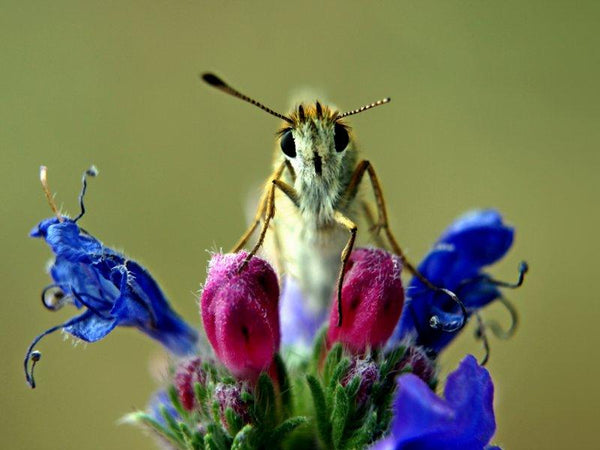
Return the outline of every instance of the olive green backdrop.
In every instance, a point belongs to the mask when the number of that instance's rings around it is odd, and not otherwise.
[[[393,103],[350,120],[363,151],[379,170],[396,232],[414,262],[419,260],[442,229],[459,213],[477,206],[497,206],[518,229],[513,251],[492,270],[497,277],[514,280],[519,259],[526,258],[533,268],[524,288],[509,294],[519,308],[522,324],[512,341],[492,340],[491,372],[496,383],[497,443],[508,449],[588,447],[597,444],[599,307],[597,281],[599,165],[598,12],[595,2],[489,1],[286,3],[157,2],[2,2],[0,6],[0,65],[1,269],[3,298],[0,304],[1,448],[17,449],[152,448],[154,443],[139,430],[116,422],[135,407],[143,407],[157,384],[150,372],[162,356],[159,346],[134,331],[120,328],[100,343],[74,347],[57,333],[38,346],[45,355],[37,371],[39,387],[33,392],[25,386],[21,357],[33,336],[73,314],[73,310],[53,313],[43,310],[38,295],[49,279],[43,268],[51,253],[42,242],[27,238],[28,229],[50,213],[38,182],[38,165],[48,164],[50,184],[64,210],[76,213],[81,171],[94,162],[101,175],[91,182],[83,226],[106,243],[147,264],[184,317],[200,326],[195,294],[204,278],[208,249],[231,246],[245,226],[246,198],[268,174],[278,120],[200,83],[198,73],[212,69],[246,93],[285,113],[294,92],[311,86],[325,100],[347,110],[389,95]],[[442,359],[446,371],[454,367],[465,352],[482,353],[469,328]],[[495,305],[485,314],[506,321],[506,313]]]

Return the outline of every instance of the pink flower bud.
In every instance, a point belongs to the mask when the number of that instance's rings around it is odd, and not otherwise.
[[[177,390],[180,401],[183,407],[188,411],[192,411],[196,406],[196,398],[194,388],[195,383],[205,384],[206,380],[206,374],[201,366],[202,362],[199,356],[191,359],[187,359],[181,362],[177,368],[174,379],[174,384]]]
[[[377,365],[372,360],[358,359],[354,357],[351,362],[346,375],[342,377],[341,382],[342,386],[346,387],[357,375],[360,379],[360,382],[358,391],[356,395],[356,406],[359,408],[365,405],[371,393],[374,384],[378,381],[380,373]]]
[[[406,352],[398,365],[397,370],[399,372],[410,369],[411,374],[412,373],[428,384],[434,381],[436,377],[436,366],[434,361],[428,356],[423,347],[417,346],[410,346],[406,348]]]
[[[334,293],[327,337],[327,341],[330,347],[334,342],[340,342],[354,353],[361,353],[369,347],[374,348],[383,346],[391,335],[400,317],[404,300],[404,292],[400,276],[402,268],[402,264],[400,258],[380,249],[370,248],[360,248],[352,252],[347,265],[342,288],[342,325],[338,326],[337,292]]]
[[[279,289],[276,274],[266,261],[254,256],[240,273],[239,269],[247,255],[246,251],[234,254],[214,254],[210,262],[207,279],[201,297],[201,311],[205,332],[219,360],[238,378],[253,380],[257,378],[260,372],[268,368],[280,343],[280,330],[278,309]]]
[[[241,419],[243,424],[251,423],[250,410],[250,405],[243,401],[242,396],[242,387],[238,384],[233,385],[231,384],[218,383],[215,388],[214,397],[218,404],[219,408],[219,415],[223,426],[230,431],[226,418],[225,413],[228,408],[232,409],[234,413],[238,415]]]

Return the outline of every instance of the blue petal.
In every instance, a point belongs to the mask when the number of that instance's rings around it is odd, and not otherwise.
[[[504,256],[513,243],[514,229],[504,224],[501,215],[495,210],[480,210],[467,213],[456,220],[442,235],[438,242],[453,245],[460,252],[461,258],[467,260],[475,266],[480,268],[495,262]]]
[[[112,249],[103,246],[101,242],[83,230],[72,220],[65,217],[61,223],[57,218],[45,219],[32,230],[31,236],[44,238],[56,256],[55,260],[49,271],[55,283],[77,308],[86,308],[86,312],[63,325],[64,330],[75,336],[88,342],[94,342],[104,337],[117,326],[133,326],[160,342],[172,352],[181,356],[194,353],[198,339],[197,332],[175,313],[157,284],[145,268]],[[31,348],[25,360],[26,366],[32,349]]]
[[[63,328],[65,331],[78,338],[86,342],[95,342],[103,338],[113,330],[117,325],[117,319],[106,319],[99,316],[90,311],[85,311],[76,322]]]
[[[390,436],[382,440],[373,447],[379,450],[386,449],[454,449],[483,450],[491,439],[495,431],[495,421],[493,409],[493,384],[487,370],[479,366],[474,357],[469,355],[462,361],[457,370],[448,376],[445,391],[445,399],[438,398],[424,381],[411,373],[398,377],[393,409],[394,414]]]
[[[514,228],[504,225],[500,214],[493,210],[471,211],[460,217],[446,230],[433,248],[418,267],[420,272],[435,285],[451,290],[461,299],[469,315],[500,297],[500,291],[481,270],[484,266],[495,262],[507,252],[513,242]],[[413,277],[406,291],[407,298],[400,321],[389,344],[394,345],[408,336],[418,344],[439,352],[461,331],[446,332],[430,327],[430,319],[435,315],[442,325],[447,329],[463,320],[460,308],[448,296],[428,289],[419,279]]]

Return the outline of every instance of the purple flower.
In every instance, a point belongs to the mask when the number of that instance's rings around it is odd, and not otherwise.
[[[501,296],[498,286],[488,275],[482,272],[482,268],[494,263],[503,257],[512,245],[514,232],[513,228],[504,224],[499,213],[493,210],[477,210],[465,214],[457,219],[444,233],[419,266],[419,271],[435,285],[453,291],[464,304],[468,316]],[[457,304],[445,294],[431,290],[415,277],[411,281],[407,290],[407,300],[399,324],[394,333],[393,342],[397,343],[405,338],[413,338],[416,344],[440,352],[460,331],[460,324],[465,319]],[[524,264],[522,272],[527,270]]]
[[[45,336],[60,329],[86,342],[95,342],[105,337],[117,326],[127,326],[134,327],[160,342],[175,355],[185,355],[195,351],[198,333],[175,313],[158,285],[147,270],[134,261],[103,245],[100,241],[78,226],[77,221],[82,217],[85,210],[82,201],[85,190],[85,175],[84,188],[80,197],[82,212],[75,220],[61,215],[41,221],[31,232],[30,236],[44,239],[56,257],[48,271],[54,283],[43,290],[42,297],[44,306],[51,310],[56,310],[69,303],[78,309],[86,308],[83,313],[47,330],[36,337],[28,348],[24,363],[28,383],[34,388],[33,369],[28,373],[28,363],[35,345]],[[33,352],[33,362],[39,360],[40,352]]]
[[[371,450],[446,449],[477,450],[485,449],[494,434],[496,426],[493,408],[493,399],[494,387],[488,371],[479,365],[473,356],[467,355],[456,370],[448,376],[444,392],[444,398],[439,398],[417,375],[407,374],[398,377],[397,388],[393,405],[393,418],[390,435],[374,445]]]

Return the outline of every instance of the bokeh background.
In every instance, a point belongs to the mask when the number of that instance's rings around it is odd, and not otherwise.
[[[39,388],[29,391],[21,369],[23,353],[34,335],[71,315],[73,311],[48,312],[41,307],[38,293],[49,282],[44,267],[51,254],[43,243],[26,237],[30,228],[50,213],[38,182],[38,165],[48,164],[50,184],[64,210],[76,213],[81,171],[94,162],[101,175],[91,182],[83,226],[107,244],[123,250],[149,267],[183,317],[200,326],[195,293],[204,279],[208,248],[229,248],[245,227],[246,201],[270,169],[277,119],[201,84],[197,74],[212,69],[246,93],[285,113],[294,92],[311,87],[325,100],[347,110],[389,95],[393,103],[351,119],[360,144],[380,174],[397,235],[413,260],[418,261],[443,228],[458,214],[474,206],[497,206],[518,229],[514,250],[492,272],[501,279],[515,279],[518,260],[527,259],[533,269],[523,289],[509,294],[521,313],[521,327],[512,341],[493,341],[489,367],[496,384],[497,435],[494,441],[508,449],[590,448],[597,445],[599,310],[597,280],[600,114],[597,2],[537,1],[335,2],[261,2],[20,2],[3,0],[0,6],[0,71],[1,269],[3,298],[0,304],[1,448],[46,449],[153,448],[154,443],[138,429],[116,423],[126,413],[144,405],[157,384],[150,372],[162,355],[159,346],[132,330],[118,329],[101,343],[75,347],[55,334],[38,346],[45,356],[37,371]],[[482,355],[470,328],[441,359],[448,372],[467,351]],[[506,312],[493,306],[485,315],[506,321]]]

